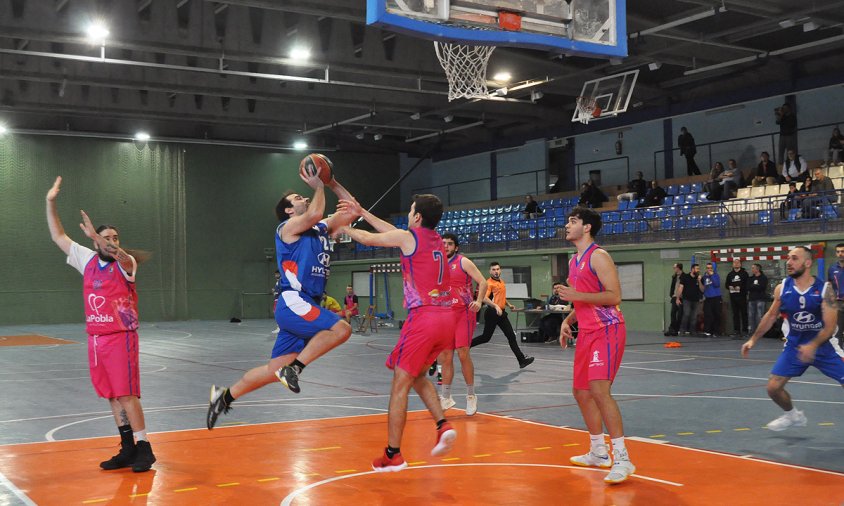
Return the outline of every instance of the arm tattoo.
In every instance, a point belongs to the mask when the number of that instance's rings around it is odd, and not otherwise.
[[[836,297],[836,294],[832,287],[830,283],[826,283],[823,292],[823,303],[827,305],[830,309],[835,310],[839,310],[839,303]]]

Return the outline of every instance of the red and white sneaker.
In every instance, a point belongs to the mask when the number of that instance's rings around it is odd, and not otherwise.
[[[432,456],[441,456],[450,452],[457,437],[457,431],[446,421],[437,432],[437,443],[431,451]]]
[[[397,472],[409,467],[400,453],[395,454],[392,458],[388,458],[385,451],[381,457],[375,459],[372,463],[372,469],[376,472]]]

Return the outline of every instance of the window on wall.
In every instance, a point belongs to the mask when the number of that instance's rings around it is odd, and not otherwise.
[[[508,298],[521,299],[530,298],[531,290],[531,266],[523,267],[516,266],[512,267],[502,267],[502,272],[501,277],[507,285],[507,294]]]
[[[644,287],[643,262],[634,262],[632,263],[620,263],[616,265],[618,272],[622,295],[622,300],[640,301],[644,300]]]

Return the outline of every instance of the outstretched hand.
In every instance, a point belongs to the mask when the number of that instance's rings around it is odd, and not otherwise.
[[[315,173],[312,175],[306,175],[300,172],[300,178],[310,187],[315,190],[320,187],[325,185],[322,181],[319,176],[321,171],[321,167],[319,165],[315,165]]]
[[[361,216],[363,212],[362,208],[357,200],[353,198],[349,199],[351,200],[342,199],[338,201],[337,212],[347,213],[356,218]]]
[[[114,257],[118,254],[118,247],[110,243],[97,233],[95,227],[94,227],[90,218],[84,210],[80,210],[82,221],[80,224],[80,228],[87,237],[94,241],[102,252]]]
[[[47,194],[46,199],[48,201],[55,201],[55,200],[60,192],[60,188],[62,180],[62,176],[58,176],[50,189]]]

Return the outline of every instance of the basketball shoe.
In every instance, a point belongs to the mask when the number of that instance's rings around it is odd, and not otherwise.
[[[138,441],[136,445],[136,456],[132,468],[133,472],[144,472],[149,471],[152,465],[157,460],[153,453],[149,441]]]
[[[628,477],[634,473],[636,469],[630,460],[626,449],[613,449],[613,462],[611,470],[604,479],[605,482],[611,484],[617,484],[627,480]]]
[[[587,467],[610,468],[612,465],[612,461],[606,451],[606,446],[601,445],[604,455],[602,456],[595,453],[594,449],[587,454],[571,457],[570,462],[576,466]]]
[[[790,427],[805,427],[807,424],[807,418],[802,411],[794,409],[790,412],[787,412],[767,424],[767,429],[774,431],[782,431]]]
[[[471,416],[477,413],[477,397],[474,395],[467,395],[467,406],[465,412],[467,416]]]
[[[456,403],[451,396],[447,397],[440,397],[440,401],[441,407],[444,411],[449,409],[453,407]]]
[[[135,460],[136,448],[134,444],[130,447],[121,445],[120,452],[108,460],[100,463],[100,467],[105,470],[113,470],[132,466]]]
[[[431,455],[436,457],[444,455],[450,452],[457,437],[457,431],[451,426],[449,422],[445,422],[437,431],[437,443],[431,451]]]
[[[300,388],[298,382],[299,379],[296,370],[288,365],[277,370],[275,374],[279,381],[290,390],[295,393],[300,393]]]
[[[217,387],[213,384],[211,388],[209,407],[207,413],[207,427],[209,430],[213,429],[220,414],[224,414],[229,412],[231,408],[225,401],[225,394],[228,388],[222,387]]]
[[[387,457],[386,448],[381,457],[375,459],[372,463],[372,469],[376,472],[397,472],[407,468],[407,464],[400,453],[395,454],[392,458]]]

